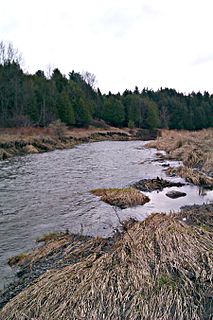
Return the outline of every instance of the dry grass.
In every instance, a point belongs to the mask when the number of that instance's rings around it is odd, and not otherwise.
[[[200,227],[205,229],[205,231],[213,232],[213,204],[211,205],[206,205],[202,206],[202,210],[200,210],[200,206],[195,206],[191,209],[192,208],[186,208],[180,212],[178,213],[177,218],[178,219],[185,222],[187,224],[191,226]]]
[[[181,166],[179,167],[171,167],[166,170],[167,174],[171,176],[176,175],[181,176],[179,177],[185,178],[186,181],[200,186],[205,186],[211,188],[213,187],[213,178],[209,177],[201,172],[198,171],[191,168]]]
[[[198,320],[211,319],[212,311],[211,306],[213,270],[213,232],[212,227],[207,231],[195,222],[190,225],[185,224],[179,216],[160,214],[156,214],[141,222],[137,222],[126,226],[127,230],[120,239],[116,241],[112,250],[100,256],[95,253],[75,264],[59,270],[50,270],[40,277],[38,281],[26,289],[5,306],[0,313],[0,320],[59,320],[83,319],[94,320],[129,319],[134,320],[138,319],[153,320],[157,319],[168,320]]]
[[[101,128],[78,128],[70,129],[61,123],[59,122],[55,122],[47,128],[34,128],[30,127],[26,128],[0,128],[0,161],[16,155],[25,155],[23,154],[42,152],[51,151],[57,149],[64,149],[71,148],[80,143],[92,141],[111,140],[128,140],[131,138],[128,129],[123,129],[111,127],[107,129]]]
[[[8,262],[9,266],[17,265],[15,266],[20,266],[24,265],[28,263],[34,263],[47,256],[52,254],[59,249],[67,245],[71,242],[72,242],[72,238],[73,236],[68,234],[62,233],[52,233],[47,235],[46,235],[40,239],[39,238],[39,242],[43,241],[46,244],[41,247],[36,249],[29,253],[23,253],[19,255],[10,258]]]
[[[56,241],[62,240],[60,239],[63,238],[67,236],[68,236],[69,239],[69,231],[67,230],[64,232],[50,232],[37,239],[36,242],[44,242],[46,244],[49,242],[57,240]]]
[[[25,139],[39,137],[55,136],[55,130],[51,127],[53,126],[48,126],[50,127],[44,128],[25,127],[17,128],[0,128],[0,141],[2,142],[15,141],[20,138]],[[122,129],[113,127],[108,127],[107,129],[101,128],[72,128],[74,129],[63,128],[63,135],[68,136],[70,135],[76,138],[80,138],[87,137],[94,133],[101,132],[127,133],[130,131],[126,128]]]
[[[16,265],[16,266],[20,265],[19,266],[23,264],[28,258],[31,255],[27,253],[21,253],[21,254],[11,257],[8,260],[8,265],[11,266],[11,267]]]
[[[146,145],[161,150],[165,150],[167,153],[169,158],[175,159],[182,160],[185,166],[193,168],[197,168],[207,174],[213,177],[213,129],[212,128],[194,132],[184,131],[166,130],[162,130],[162,136],[156,140]]]
[[[130,207],[138,205],[142,205],[149,201],[150,200],[148,197],[138,190],[130,187],[131,188],[125,188],[119,189],[115,188],[103,189],[98,189],[92,190],[92,193],[97,196],[100,196],[102,201],[112,205],[117,206],[123,209],[124,208]]]
[[[0,128],[0,139],[1,143],[12,143],[16,141],[22,140],[23,141],[30,142],[33,140],[31,139],[40,138],[38,139],[45,138],[49,137],[48,138],[53,135],[52,132],[53,131],[49,128],[34,128],[28,127],[30,128],[6,128],[4,129]]]
[[[58,264],[63,264],[63,262],[68,260],[70,261],[74,258],[79,258],[85,255],[89,255],[95,252],[100,255],[104,246],[109,246],[108,240],[97,237],[96,238],[66,233],[68,232],[60,232],[58,233],[50,233],[37,240],[37,242],[43,242],[43,245],[35,249],[28,253],[23,253],[19,255],[10,258],[8,262],[11,266],[17,266],[21,267],[35,264],[43,259],[51,258],[52,259],[57,256],[60,251],[61,257],[58,262]]]

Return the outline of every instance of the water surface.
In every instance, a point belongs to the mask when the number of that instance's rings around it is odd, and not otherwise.
[[[81,231],[85,234],[95,236],[108,236],[112,235],[119,223],[113,207],[100,201],[98,197],[91,194],[89,190],[97,188],[123,187],[144,178],[166,177],[160,162],[152,162],[156,157],[156,150],[143,148],[145,143],[140,141],[118,142],[105,141],[80,145],[70,150],[64,150],[13,158],[0,163],[0,287],[13,278],[13,274],[6,262],[9,257],[30,249],[35,245],[35,240],[43,234],[51,231],[68,229],[72,232],[76,233]],[[149,194],[151,201],[143,206],[123,210],[117,209],[120,218],[125,219],[131,216],[141,220],[152,212],[161,211],[167,212],[177,210],[183,205],[200,204],[213,200],[213,192],[208,192],[204,195],[200,195],[197,187],[191,186],[181,187],[187,194],[185,198],[171,199],[165,196],[166,190]]]

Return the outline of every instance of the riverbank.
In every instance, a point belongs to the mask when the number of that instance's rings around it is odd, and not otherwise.
[[[171,160],[180,160],[186,168],[193,169],[196,174],[202,173],[210,177],[213,177],[213,129],[209,128],[198,131],[192,132],[188,131],[166,130],[161,130],[161,136],[154,141],[147,144],[147,147],[155,148],[159,150],[163,150],[167,153],[164,158]],[[193,171],[188,170],[188,172],[186,171],[182,173],[182,177],[188,178]],[[190,182],[197,184],[195,180]],[[202,181],[199,183],[202,184]]]
[[[60,150],[65,149],[69,149],[79,144],[83,143],[101,141],[109,140],[116,141],[143,140],[149,140],[157,137],[158,131],[153,131],[138,129],[131,130],[127,128],[122,129],[113,127],[101,128],[86,128],[88,129],[80,128],[68,129],[68,128],[55,125],[48,128],[16,128],[0,129],[0,160],[4,160],[11,157],[15,156],[52,151],[58,149]]]
[[[10,285],[0,296],[0,320],[11,319],[15,320],[26,319],[120,319],[155,319],[174,320],[185,319],[210,320],[213,313],[212,263],[213,259],[213,203],[200,206],[195,206],[184,208],[178,213],[168,215],[159,213],[152,215],[142,222],[131,220],[121,224],[123,232],[117,232],[113,238],[103,239],[65,233],[49,235],[43,239],[43,246],[27,254],[23,254],[9,261],[11,265],[16,264],[19,269],[19,281]],[[140,190],[150,191],[167,186],[166,182],[156,177],[156,179],[139,181],[136,185]],[[208,175],[198,164],[189,168],[198,170],[202,169],[202,174]],[[208,139],[203,139],[199,147],[205,149],[204,143],[210,144]],[[166,157],[176,159],[168,152]],[[163,141],[171,146],[171,141]],[[210,178],[211,169],[208,178]]]
[[[154,214],[142,222],[130,221],[123,225],[123,232],[109,239],[92,238],[67,234],[61,234],[45,238],[43,246],[17,261],[20,268],[20,277],[19,284],[11,285],[1,298],[2,305],[15,296],[0,312],[0,319],[17,319],[52,319],[151,319],[195,319],[210,320],[213,311],[212,306],[213,294],[212,290],[213,232],[213,204],[184,208],[179,214]]]

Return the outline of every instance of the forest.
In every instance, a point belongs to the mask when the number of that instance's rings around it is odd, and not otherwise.
[[[140,91],[136,85],[134,91],[126,89],[123,93],[112,94],[110,91],[108,94],[102,94],[99,88],[95,88],[95,75],[89,72],[80,73],[72,71],[65,75],[56,67],[50,74],[46,75],[44,71],[40,70],[32,74],[23,71],[21,61],[21,57],[17,49],[14,49],[12,43],[6,44],[0,41],[0,127],[12,127],[35,126],[45,127],[59,119],[69,126],[86,127],[97,120],[104,120],[107,124],[120,127],[157,128],[180,129],[196,130],[204,128],[213,127],[213,94],[196,92],[188,94],[178,93],[175,89],[165,88],[160,88],[156,91],[151,89],[145,88]]]

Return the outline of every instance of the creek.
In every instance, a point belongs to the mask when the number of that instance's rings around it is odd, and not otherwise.
[[[67,229],[71,232],[94,236],[112,236],[119,224],[118,215],[122,221],[131,217],[142,220],[152,212],[167,212],[179,210],[181,206],[197,204],[213,201],[213,191],[208,191],[200,194],[199,189],[189,184],[178,189],[185,192],[188,196],[177,199],[171,199],[166,196],[167,188],[160,192],[145,193],[150,197],[151,201],[144,205],[126,209],[115,209],[111,206],[100,201],[98,197],[91,194],[90,190],[97,188],[124,187],[142,179],[161,177],[167,179],[161,161],[156,161],[156,150],[144,148],[145,142],[139,141],[105,141],[79,145],[69,150],[57,150],[52,152],[16,157],[0,162],[0,288],[14,279],[14,273],[7,263],[8,258],[31,249],[35,246],[35,240],[45,233]],[[178,165],[178,162],[168,162],[172,165]],[[184,181],[179,178],[172,178],[176,181]],[[178,190],[175,187],[171,189]]]

